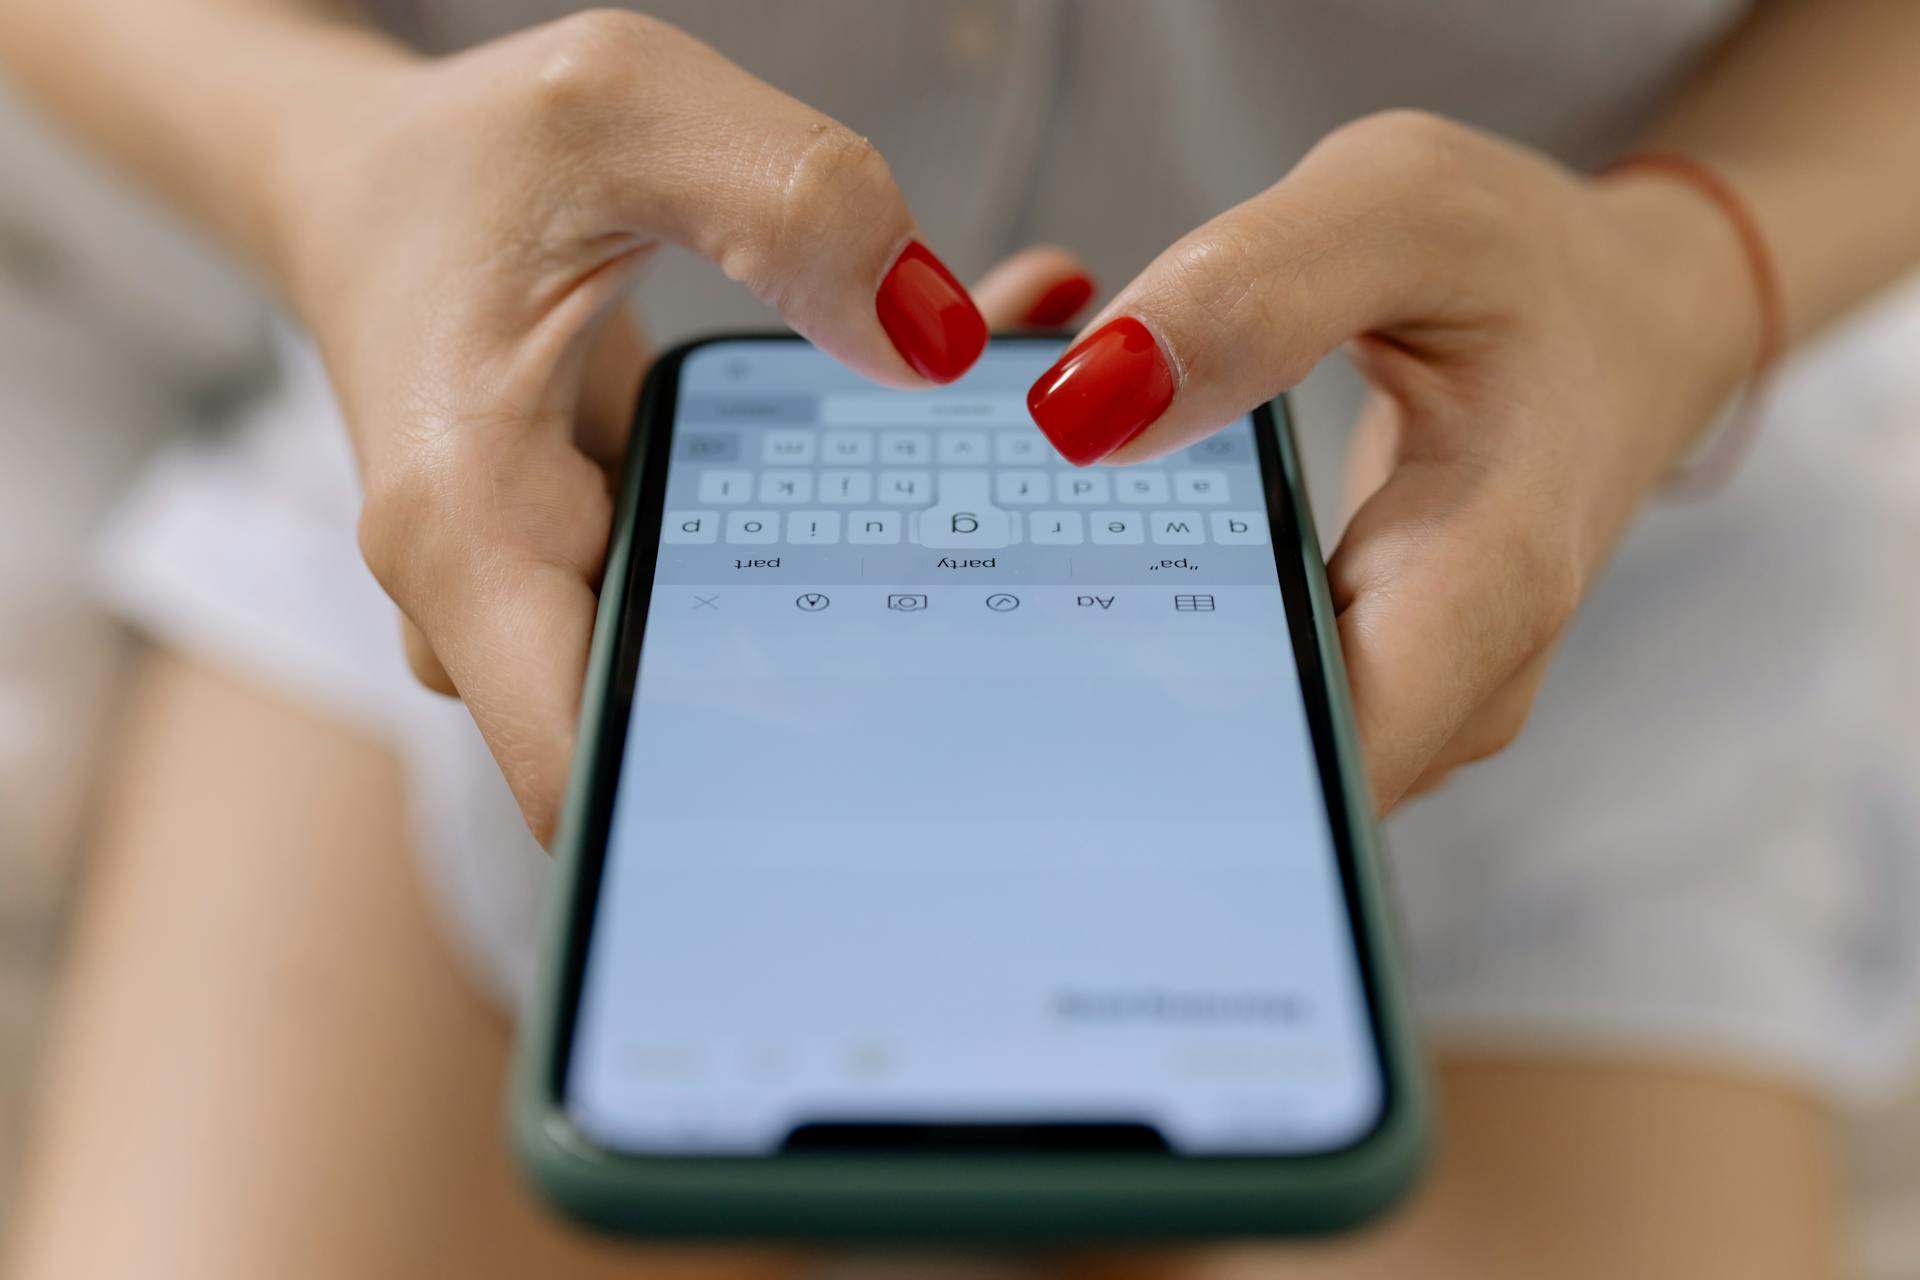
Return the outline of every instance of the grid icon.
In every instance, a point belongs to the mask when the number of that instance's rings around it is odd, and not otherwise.
[[[1212,594],[1175,594],[1174,605],[1176,611],[1187,612],[1215,612],[1215,600]]]

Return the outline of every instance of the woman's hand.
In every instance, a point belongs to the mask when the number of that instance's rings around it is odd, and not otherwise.
[[[1509,744],[1523,724],[1557,637],[1637,506],[1753,367],[1759,342],[1757,310],[1737,234],[1697,192],[1659,178],[1586,179],[1522,148],[1429,116],[1397,112],[1361,120],[1327,137],[1285,180],[1177,242],[1111,302],[1078,345],[1036,384],[1028,402],[1044,431],[1074,463],[1139,461],[1188,444],[1296,383],[1330,350],[1348,343],[1373,389],[1354,454],[1356,511],[1329,568],[1358,718],[1380,809]]]
[[[621,453],[645,350],[620,301],[655,246],[673,241],[708,257],[826,351],[872,380],[907,389],[955,379],[979,356],[988,328],[965,291],[923,247],[885,164],[865,139],[754,79],[690,36],[632,13],[585,13],[439,62],[394,58],[339,110],[337,126],[290,149],[277,182],[275,274],[318,340],[354,436],[367,493],[359,536],[368,564],[407,617],[409,657],[424,680],[466,701],[538,836],[549,837],[564,787],[611,511],[609,470]],[[1009,318],[1023,315],[1079,272],[1067,255],[1043,250],[1009,264],[986,283],[986,296]]]

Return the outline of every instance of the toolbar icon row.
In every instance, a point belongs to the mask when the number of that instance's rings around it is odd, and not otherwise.
[[[885,598],[888,611],[913,613],[929,611],[931,605],[930,596],[924,593],[891,593]],[[1214,595],[1181,593],[1173,596],[1174,611],[1185,613],[1209,613],[1217,610]],[[794,599],[795,607],[803,612],[822,612],[831,605],[831,598],[821,592],[803,592]],[[1021,598],[1011,593],[997,592],[985,597],[983,603],[988,610],[1003,613],[1013,611],[1021,607]],[[1075,597],[1077,607],[1111,610],[1116,596],[1080,595]],[[718,609],[717,596],[709,597],[694,595],[693,609]]]

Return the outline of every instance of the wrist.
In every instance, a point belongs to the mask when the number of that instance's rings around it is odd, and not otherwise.
[[[1625,239],[1632,268],[1630,291],[1639,319],[1659,355],[1658,365],[1674,374],[1666,394],[1679,397],[1677,420],[1683,424],[1668,462],[1684,454],[1721,409],[1759,374],[1771,355],[1767,308],[1775,304],[1764,293],[1737,226],[1727,210],[1688,182],[1666,172],[1629,170],[1596,179],[1595,194]]]
[[[285,87],[265,109],[258,132],[260,148],[255,189],[256,254],[260,268],[291,310],[305,317],[317,303],[316,292],[332,273],[328,264],[342,248],[337,239],[346,229],[328,214],[362,178],[363,163],[381,131],[392,126],[390,105],[400,85],[410,80],[421,61],[409,51],[374,32],[351,26],[328,26],[322,33],[305,32],[298,60],[288,58]]]

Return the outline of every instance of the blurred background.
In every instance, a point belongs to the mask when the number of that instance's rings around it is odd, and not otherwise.
[[[90,797],[112,747],[116,688],[134,641],[90,598],[89,569],[94,533],[142,458],[169,438],[205,426],[269,372],[263,308],[244,283],[46,130],[0,81],[0,460],[0,828],[0,1231],[4,1226],[41,1031],[57,986],[65,922],[84,870]]]
[[[182,434],[209,431],[274,377],[266,307],[245,283],[189,237],[144,209],[120,184],[57,139],[0,85],[0,1233],[27,1124],[42,1034],[59,995],[66,923],[85,876],[91,795],[113,748],[118,680],[137,641],[92,599],[92,547],[107,515],[145,455]],[[1920,1276],[1920,1076],[1918,1072],[1897,1098],[1845,1122],[1854,1273],[1863,1280]],[[1915,421],[1910,451],[1889,465],[1911,467],[1920,493],[1920,421]],[[1920,578],[1920,524],[1907,561]]]

